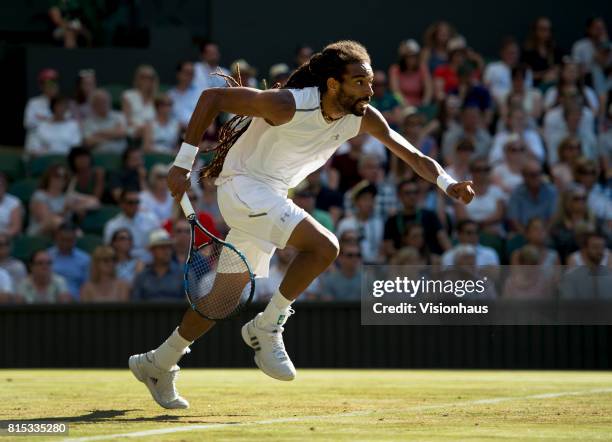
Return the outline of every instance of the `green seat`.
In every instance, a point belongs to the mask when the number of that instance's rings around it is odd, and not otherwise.
[[[101,236],[92,234],[86,234],[77,239],[76,246],[90,254],[94,251],[97,246],[103,245],[103,240]]]
[[[25,207],[27,207],[29,203],[32,194],[38,189],[40,180],[37,178],[26,178],[17,181],[11,184],[8,190],[8,192],[21,200]]]
[[[144,163],[148,172],[155,164],[161,163],[166,165],[174,163],[175,155],[171,154],[161,153],[146,153],[144,156]]]
[[[158,88],[158,92],[163,94],[168,92],[173,86],[170,84],[160,83]]]
[[[33,157],[28,164],[28,170],[30,175],[34,177],[38,177],[44,174],[47,169],[53,165],[59,164],[67,166],[67,155],[51,154],[53,155],[45,155],[37,157]]]
[[[22,152],[17,150],[0,150],[0,172],[5,173],[10,181],[18,180],[24,178],[24,174],[22,156]]]
[[[81,223],[81,227],[85,233],[89,233],[99,235],[103,234],[103,230],[106,223],[120,212],[120,208],[113,205],[102,205],[99,209],[88,212]]]
[[[509,257],[510,257],[512,253],[516,250],[520,249],[522,247],[526,244],[526,239],[521,235],[515,235],[513,236],[507,240],[506,247],[506,252],[508,256]]]
[[[418,106],[418,112],[426,117],[427,121],[429,121],[433,120],[436,116],[438,112],[438,106],[435,104],[432,104],[428,105]]]
[[[126,90],[130,88],[130,87],[123,84],[109,84],[102,87],[105,90],[110,94],[111,98],[112,107],[115,109],[121,109],[122,94]]]
[[[504,239],[499,236],[485,233],[481,233],[479,237],[479,242],[481,245],[490,247],[494,249],[497,253],[500,259],[500,260],[504,261],[505,246]]]
[[[11,255],[25,262],[29,261],[32,254],[36,251],[49,248],[53,244],[50,238],[42,236],[36,236],[22,235],[13,239]]]
[[[111,153],[93,153],[93,165],[105,169],[106,173],[119,170],[121,166],[121,162],[122,158],[121,154]]]

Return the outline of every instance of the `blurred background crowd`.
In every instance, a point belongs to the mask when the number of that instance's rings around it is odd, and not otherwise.
[[[467,207],[450,200],[367,134],[343,144],[327,164],[292,191],[290,197],[339,238],[341,249],[336,263],[308,287],[301,300],[339,301],[359,300],[362,264],[461,266],[476,275],[501,264],[532,266],[535,277],[509,274],[498,283],[497,296],[530,298],[550,293],[539,285],[560,286],[563,297],[595,296],[612,298],[612,291],[588,278],[599,270],[612,268],[612,48],[605,19],[597,16],[573,30],[577,41],[568,49],[556,45],[554,23],[540,16],[528,28],[500,40],[498,57],[484,58],[450,22],[433,22],[422,36],[410,36],[397,44],[395,62],[389,66],[375,66],[372,105],[381,111],[391,126],[425,154],[437,159],[454,178],[473,180],[476,197]],[[265,88],[286,81],[292,70],[309,59],[315,48],[299,44],[293,60],[279,60],[266,73],[255,69],[256,60],[238,59],[223,67],[223,42],[203,41],[199,59],[178,62],[174,84],[161,84],[153,60],[126,74],[125,86],[99,86],[95,71],[87,66],[75,73],[46,68],[37,73],[40,94],[29,99],[23,111],[24,147],[0,150],[0,303],[183,300],[182,267],[189,244],[189,226],[167,190],[166,176],[201,91],[211,87],[226,87],[226,80],[210,73],[222,72],[244,85]],[[48,11],[56,43],[67,48],[91,44],[93,35],[83,11],[62,1]],[[194,175],[189,195],[203,225],[222,238],[227,231],[217,205],[215,185]],[[295,251],[288,248],[276,251],[269,278],[256,280],[256,299],[265,300],[276,290]],[[220,126],[229,116],[221,115],[204,136],[201,146],[213,149]],[[59,76],[77,77],[74,90],[60,90]],[[198,169],[212,159],[213,154],[200,155]],[[553,271],[559,265],[567,266],[564,274]]]

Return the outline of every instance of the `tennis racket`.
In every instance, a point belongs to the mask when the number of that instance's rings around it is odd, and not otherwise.
[[[255,279],[250,267],[242,252],[237,249],[231,244],[216,237],[200,224],[188,196],[184,194],[180,203],[191,228],[191,237],[188,255],[184,268],[184,286],[186,295],[192,308],[204,318],[217,321],[230,318],[242,312],[251,302],[255,288]],[[198,245],[196,243],[196,228],[205,234],[206,241]]]

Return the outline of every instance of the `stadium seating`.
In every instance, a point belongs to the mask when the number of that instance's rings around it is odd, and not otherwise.
[[[159,163],[166,164],[172,164],[176,156],[172,154],[160,153],[148,153],[144,155],[144,163],[147,171],[151,169],[154,165]]]
[[[14,238],[13,243],[12,256],[13,256],[27,263],[33,252],[43,249],[47,249],[52,245],[52,241],[49,237],[28,235],[22,235]]]
[[[37,157],[32,158],[28,163],[28,171],[30,176],[37,177],[41,176],[50,166],[57,164],[61,164],[67,167],[67,155],[57,155],[45,155]]]
[[[24,177],[23,163],[22,158],[22,152],[18,150],[10,149],[12,150],[6,150],[2,149],[0,152],[0,172],[4,172],[7,176],[10,181],[18,180]]]
[[[39,186],[39,178],[25,178],[20,180],[16,181],[9,186],[8,192],[21,200],[25,207],[28,207],[29,201],[32,195]]]
[[[101,87],[108,91],[111,96],[112,107],[115,109],[121,109],[121,98],[123,91],[129,89],[129,86],[122,84],[108,84]]]
[[[93,153],[93,164],[104,169],[108,172],[117,171],[121,166],[121,154],[109,153]]]
[[[102,234],[106,222],[115,216],[120,212],[120,208],[112,205],[103,205],[98,209],[87,213],[81,224],[81,227],[85,233],[97,234],[98,235]]]
[[[103,240],[101,236],[92,234],[86,234],[81,237],[77,238],[76,246],[82,250],[86,251],[86,252],[91,254],[95,248],[103,244]]]

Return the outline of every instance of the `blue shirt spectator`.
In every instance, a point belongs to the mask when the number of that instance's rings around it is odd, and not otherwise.
[[[341,247],[341,251],[337,260],[339,268],[335,271],[324,275],[322,282],[322,298],[334,301],[359,301],[361,290],[361,267],[362,263],[360,247],[355,244],[351,244],[347,243]]]
[[[512,230],[522,233],[529,220],[533,218],[539,218],[548,224],[551,220],[556,208],[557,192],[553,185],[547,183],[542,180],[542,170],[540,164],[536,161],[528,161],[524,167],[522,172],[524,183],[518,186],[511,195],[508,206],[508,216]]]
[[[60,226],[55,234],[55,245],[48,250],[48,254],[52,260],[52,271],[65,279],[68,287],[68,291],[74,300],[78,300],[81,287],[88,278],[90,262],[90,258],[88,254],[80,249],[76,248],[76,227],[69,222],[65,222]]]
[[[172,260],[173,248],[172,249],[173,241],[167,231],[163,229],[157,229],[152,231],[149,237],[149,247],[153,260],[151,264],[147,265],[143,271],[136,276],[133,285],[131,298],[135,300],[183,300],[185,296],[183,286],[183,275],[182,266]]]

